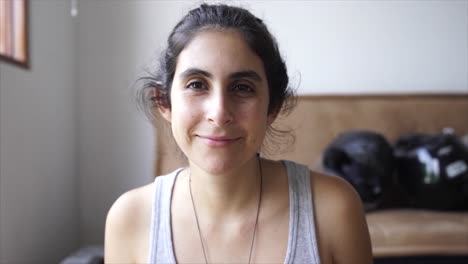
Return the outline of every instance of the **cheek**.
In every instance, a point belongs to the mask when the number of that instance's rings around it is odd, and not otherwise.
[[[256,133],[255,132],[256,136],[261,138],[263,134],[267,128],[268,124],[268,116],[266,108],[264,104],[259,102],[257,102],[242,111],[241,112],[239,116],[242,121],[240,122],[248,122],[248,127],[249,125],[250,129],[254,129]]]
[[[172,119],[172,128],[175,133],[185,132],[191,129],[195,123],[197,116],[197,112],[195,108],[187,102],[179,101],[173,104]]]

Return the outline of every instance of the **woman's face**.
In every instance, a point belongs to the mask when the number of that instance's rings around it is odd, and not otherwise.
[[[274,116],[268,114],[269,95],[267,81],[262,61],[248,46],[239,32],[232,30],[209,30],[198,33],[179,55],[171,91],[171,109],[161,109],[163,115],[171,124],[173,134],[178,145],[188,158],[191,163],[210,173],[218,173],[227,172],[252,160],[262,143],[268,126],[274,120]]]

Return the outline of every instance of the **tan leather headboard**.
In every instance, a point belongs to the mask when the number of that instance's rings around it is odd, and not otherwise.
[[[468,94],[463,95],[388,95],[366,96],[299,96],[297,108],[287,117],[277,120],[274,125],[292,128],[295,132],[297,142],[284,153],[273,153],[267,156],[274,159],[288,159],[306,164],[313,169],[319,162],[321,153],[324,149],[339,133],[353,129],[361,129],[372,130],[382,134],[391,142],[404,133],[417,132],[427,132],[432,133],[441,131],[445,127],[453,127],[458,135],[468,134]],[[168,129],[162,129],[161,120],[157,127],[155,175],[160,175],[171,171],[185,164],[181,153],[175,145]]]

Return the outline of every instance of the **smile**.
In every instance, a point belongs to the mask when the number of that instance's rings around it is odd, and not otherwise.
[[[227,146],[236,142],[242,138],[238,137],[234,137],[214,136],[206,136],[198,135],[197,137],[201,139],[204,143],[211,147],[222,147]]]

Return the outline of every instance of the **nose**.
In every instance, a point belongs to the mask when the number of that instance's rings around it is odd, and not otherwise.
[[[222,92],[212,93],[207,103],[207,118],[209,122],[217,126],[224,126],[231,123],[235,119],[232,111],[232,104],[229,99],[229,97],[226,93]]]

